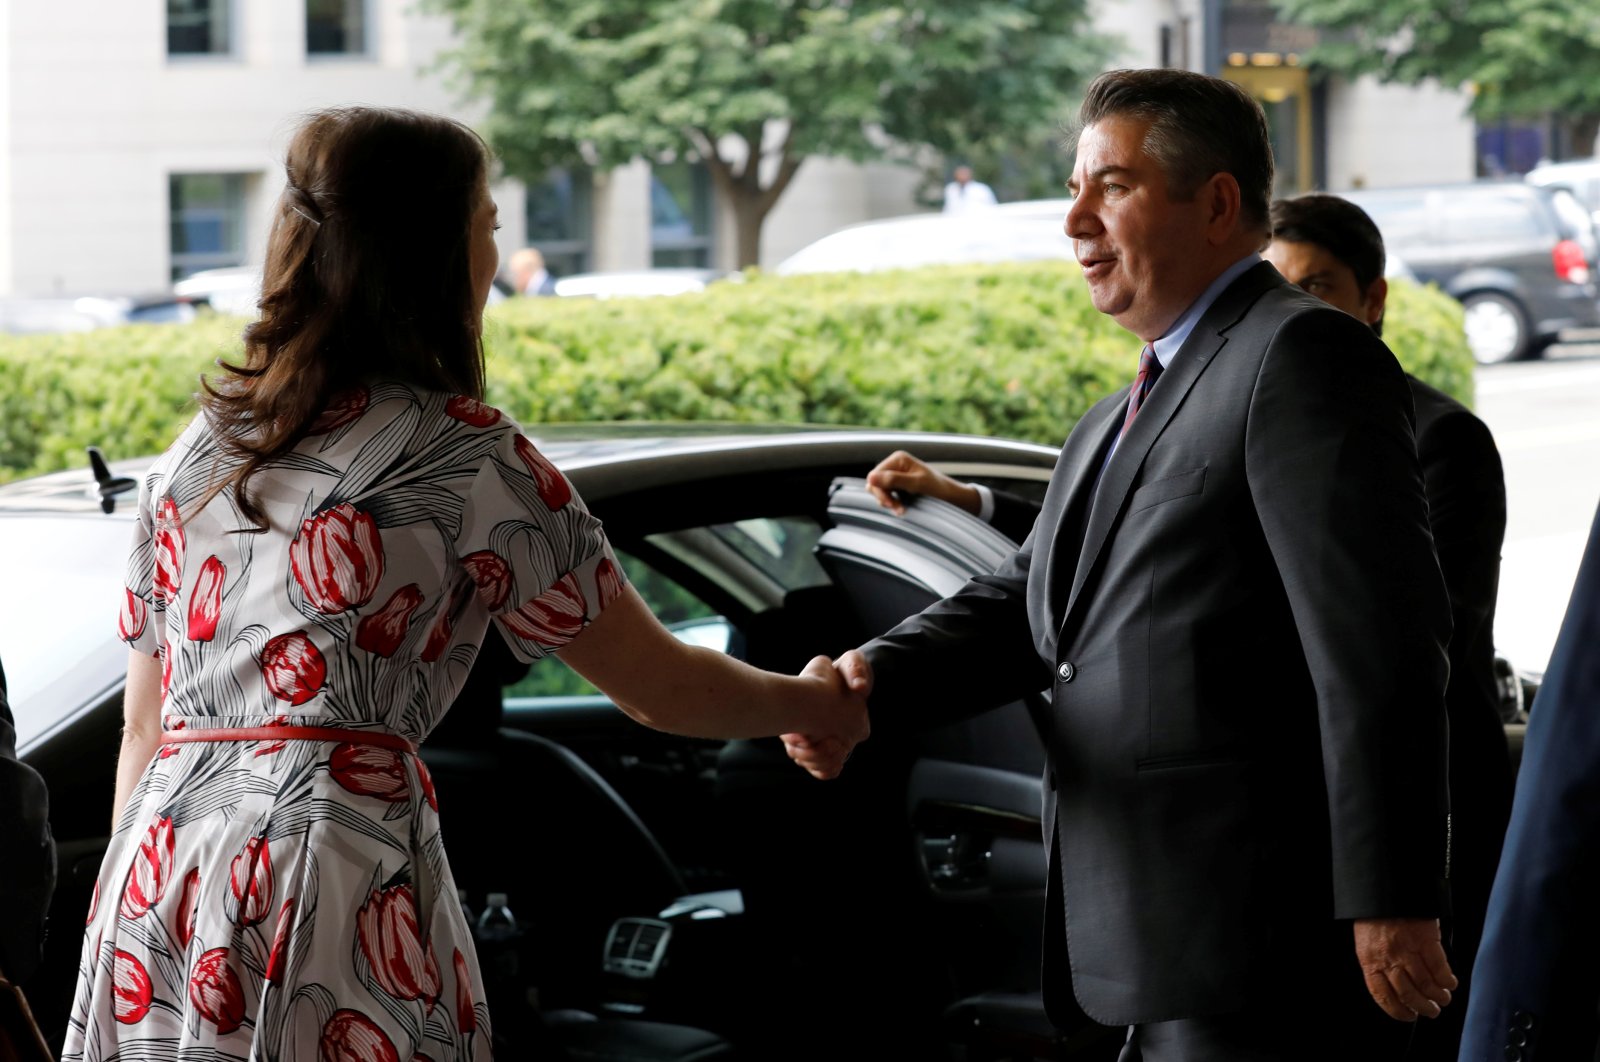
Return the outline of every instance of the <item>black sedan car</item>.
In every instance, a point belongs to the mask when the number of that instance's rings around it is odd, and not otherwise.
[[[875,734],[839,782],[817,783],[790,764],[777,741],[718,743],[667,736],[635,724],[554,659],[526,670],[490,645],[447,720],[422,748],[440,795],[443,834],[471,917],[483,920],[481,951],[502,1048],[589,1058],[957,1058],[957,1046],[1082,1055],[1073,1036],[1050,1033],[1038,1009],[1036,965],[1045,863],[1037,823],[1042,749],[1021,703],[961,726],[921,735]],[[954,474],[1040,497],[1057,454],[1051,448],[975,437],[879,432],[740,429],[737,433],[611,426],[546,432],[539,441],[602,520],[634,584],[681,637],[716,646],[769,669],[795,671],[817,652],[836,654],[996,564],[1014,544],[986,525],[937,501],[895,518],[849,481],[895,448],[911,449]],[[73,991],[82,922],[107,839],[127,649],[115,637],[115,607],[131,525],[133,493],[117,493],[116,475],[136,477],[148,462],[119,462],[101,484],[86,468],[0,487],[0,524],[10,601],[30,603],[0,616],[0,652],[9,676],[22,756],[47,779],[60,868],[44,967],[26,987],[41,1023],[58,1045]]]
[[[536,1057],[649,1060],[1115,1058],[1120,1035],[1088,1023],[1056,1031],[1042,1017],[1037,970],[1045,868],[1039,819],[1043,751],[1024,702],[926,733],[875,732],[837,782],[818,783],[790,764],[776,740],[716,742],[671,736],[640,727],[553,658],[526,669],[490,642],[456,705],[422,749],[439,793],[443,835],[479,941],[500,1050]],[[774,670],[795,672],[815,653],[838,654],[998,564],[1015,545],[991,527],[942,502],[919,500],[900,518],[879,507],[855,480],[892,449],[909,448],[951,474],[1040,498],[1057,455],[1055,449],[1018,442],[937,434],[753,428],[720,431],[613,425],[546,431],[538,441],[600,517],[634,585],[679,635]],[[9,675],[22,755],[48,782],[60,868],[44,967],[25,987],[43,1026],[59,1046],[75,982],[82,922],[108,839],[126,654],[114,622],[134,503],[116,476],[139,476],[148,461],[129,461],[95,476],[86,468],[0,487],[0,541],[11,608],[0,611],[0,656]]]

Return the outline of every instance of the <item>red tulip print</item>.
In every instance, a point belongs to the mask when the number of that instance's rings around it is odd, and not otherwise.
[[[423,946],[418,926],[413,888],[409,883],[373,891],[358,911],[357,920],[358,943],[380,987],[389,995],[399,1000],[437,999],[441,988],[438,969],[430,953]]]
[[[140,844],[127,878],[120,906],[121,915],[130,919],[137,919],[160,901],[173,872],[175,846],[171,816],[156,817],[148,828],[146,836]]]
[[[293,921],[292,916],[295,900],[291,897],[285,901],[280,911],[279,918],[264,975],[266,981],[276,983],[280,981],[284,972],[291,926]]]
[[[171,601],[176,597],[181,585],[185,546],[185,537],[177,504],[170,496],[165,496],[158,504],[153,527],[153,547],[155,559],[154,578],[154,593],[158,601]]]
[[[514,611],[502,615],[501,621],[514,635],[552,649],[564,646],[582,630],[586,615],[586,605],[576,577],[569,573],[538,597]]]
[[[296,706],[306,703],[320,691],[326,676],[326,664],[322,654],[304,632],[293,632],[270,639],[263,648],[260,659],[264,682],[273,695]]]
[[[116,949],[113,956],[112,977],[112,993],[113,1013],[116,1021],[122,1024],[134,1024],[142,1020],[149,1011],[152,1001],[152,983],[145,968],[138,958],[127,952]]]
[[[607,605],[621,594],[625,584],[625,580],[618,566],[610,557],[603,557],[597,566],[596,575],[600,608],[604,609]]]
[[[425,799],[432,809],[437,812],[439,807],[431,775],[424,761],[419,757],[413,757],[413,763],[416,768]]]
[[[418,585],[414,583],[399,588],[378,611],[364,617],[358,625],[355,637],[356,645],[369,653],[386,658],[392,656],[407,635],[412,615],[423,600],[424,596]]]
[[[334,396],[325,410],[317,417],[306,433],[313,436],[330,433],[355,421],[366,411],[370,401],[370,393],[366,387],[361,386],[340,393]]]
[[[214,637],[221,610],[222,596],[226,570],[219,558],[213,555],[207,558],[201,567],[192,589],[189,605],[187,637],[195,641],[210,641]]]
[[[514,447],[536,484],[539,495],[547,507],[554,512],[566,506],[571,500],[571,489],[567,481],[553,465],[539,453],[530,441],[520,434],[514,439]]]
[[[510,567],[502,557],[490,550],[481,550],[462,556],[462,563],[475,587],[479,598],[490,612],[499,612],[510,593],[512,581]]]
[[[341,1009],[334,1012],[325,1025],[319,1043],[319,1062],[399,1062],[398,1051],[380,1028],[363,1014],[350,1009]]]
[[[427,637],[421,656],[422,662],[433,663],[443,656],[451,643],[454,634],[453,613],[457,604],[456,592],[452,590],[442,600]]]
[[[131,643],[137,640],[144,630],[148,620],[148,607],[142,597],[129,588],[125,588],[125,594],[121,611],[119,615],[118,628],[119,635],[123,641]]]
[[[457,395],[450,398],[446,404],[446,413],[453,418],[475,427],[484,428],[497,423],[501,418],[501,412],[493,407],[469,397]]]
[[[460,949],[453,949],[453,964],[456,986],[456,1015],[460,1032],[464,1035],[469,1034],[476,1029],[476,1016],[471,988],[471,976],[465,959]]]
[[[403,802],[408,799],[409,789],[400,753],[395,750],[357,743],[342,743],[336,747],[330,756],[329,767],[330,774],[339,785],[351,793],[373,797],[393,803]]]
[[[269,911],[272,899],[274,884],[268,839],[263,835],[248,839],[242,852],[233,858],[230,869],[230,886],[237,909],[237,921],[240,926],[254,926],[263,920]]]
[[[255,757],[270,755],[280,751],[286,747],[286,741],[280,741],[260,742],[254,753]],[[287,715],[279,714],[273,719],[261,725],[269,727],[285,727],[289,725],[289,721]]]
[[[181,948],[187,949],[194,935],[196,917],[198,912],[200,876],[198,867],[190,870],[184,879],[177,912],[176,937]]]
[[[242,988],[238,977],[228,963],[228,948],[214,948],[201,955],[192,969],[189,984],[189,996],[191,1004],[201,1017],[215,1025],[219,1034],[231,1033],[241,1026],[244,1014],[244,1001]]]
[[[376,590],[384,572],[384,557],[380,535],[373,517],[346,502],[305,519],[290,547],[291,568],[294,576],[312,607],[325,614],[335,614],[366,605]]]

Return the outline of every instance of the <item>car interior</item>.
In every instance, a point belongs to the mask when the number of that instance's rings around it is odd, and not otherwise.
[[[492,644],[455,709],[423,748],[440,794],[444,835],[469,910],[478,910],[491,892],[504,892],[520,927],[512,956],[484,955],[493,1014],[505,1040],[585,1059],[818,1058],[1111,1058],[1121,1038],[1091,1025],[1058,1032],[1043,1017],[1037,970],[1045,865],[1039,825],[1040,745],[1026,704],[1016,703],[959,724],[919,733],[874,733],[836,782],[818,783],[790,764],[778,740],[715,742],[679,738],[638,727],[554,660],[523,669]],[[1015,545],[985,524],[945,503],[921,500],[900,518],[879,507],[858,482],[808,475],[786,484],[718,484],[714,496],[659,504],[645,492],[611,508],[596,504],[631,581],[680,636],[723,648],[757,666],[793,673],[816,653],[839,654],[996,565]],[[504,809],[515,807],[529,827],[521,837],[507,834]]]

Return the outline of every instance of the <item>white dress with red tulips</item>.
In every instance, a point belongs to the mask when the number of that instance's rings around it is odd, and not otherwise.
[[[120,618],[122,639],[162,660],[165,728],[312,726],[392,732],[420,743],[459,691],[492,618],[519,657],[533,660],[565,645],[622,590],[622,577],[599,526],[564,479],[503,414],[474,400],[379,383],[342,395],[291,455],[257,474],[250,483],[272,526],[254,534],[226,491],[195,514],[219,455],[202,415],[144,477]],[[490,1042],[481,978],[440,837],[436,796],[423,763],[413,755],[359,742],[293,740],[167,744],[145,769],[109,846],[91,907],[65,1057],[73,1059],[269,1059],[386,1062],[489,1058]]]

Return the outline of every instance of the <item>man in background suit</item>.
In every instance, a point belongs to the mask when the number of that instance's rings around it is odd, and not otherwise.
[[[1600,940],[1600,515],[1598,511],[1545,680],[1533,702],[1502,859],[1489,902],[1460,1055],[1461,1062],[1585,1062],[1596,1057],[1600,967],[1594,955]]]
[[[1448,951],[1453,969],[1462,976],[1454,1004],[1439,1021],[1419,1030],[1409,1058],[1451,1060],[1457,1054],[1479,937],[1511,806],[1513,777],[1493,669],[1493,621],[1506,519],[1506,494],[1500,457],[1487,426],[1456,400],[1408,375],[1416,416],[1417,449],[1423,472],[1432,536],[1451,601],[1450,675],[1446,695],[1450,747],[1451,865]],[[1264,255],[1291,283],[1366,322],[1381,336],[1388,286],[1384,277],[1385,251],[1377,226],[1359,206],[1333,195],[1313,194],[1276,201],[1272,209],[1272,242]]]
[[[16,984],[26,980],[39,964],[44,938],[45,917],[55,881],[55,849],[48,821],[48,795],[43,781],[34,770],[16,759],[16,732],[7,700],[4,670],[0,668],[0,855],[6,863],[0,874],[0,970],[0,976]]]
[[[1361,324],[1290,286],[1256,254],[1267,241],[1272,162],[1261,108],[1236,85],[1182,70],[1139,70],[1102,74],[1087,92],[1067,223],[1095,306],[1145,342],[1134,386],[1095,405],[1068,436],[1034,531],[1006,564],[838,662],[851,684],[871,689],[874,727],[932,725],[1050,689],[1053,707],[1040,721],[1049,756],[1043,822],[1050,852],[1044,966],[1046,1008],[1066,1015],[1068,987],[1085,1013],[1104,1024],[1130,1026],[1124,1060],[1200,1062],[1401,1057],[1409,1027],[1386,1018],[1436,1017],[1454,985],[1437,930],[1445,865],[1444,709],[1448,604],[1430,541],[1405,379],[1386,348]],[[789,734],[784,741],[798,763],[828,767],[848,752],[835,743]]]

